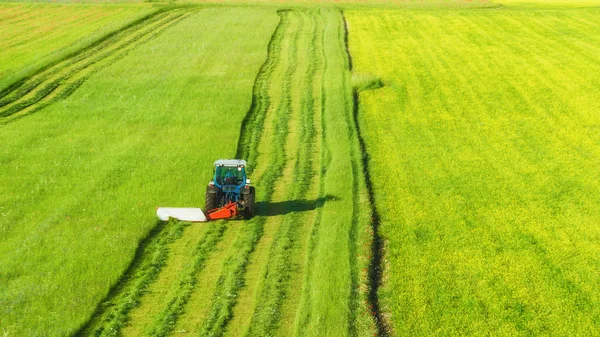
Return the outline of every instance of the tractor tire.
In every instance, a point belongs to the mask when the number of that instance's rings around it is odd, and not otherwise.
[[[250,219],[254,216],[255,212],[255,189],[252,185],[248,194],[244,195],[244,218],[246,219]]]
[[[219,193],[215,193],[210,190],[210,187],[207,187],[206,193],[205,204],[205,211],[209,211],[215,209],[219,207],[220,198],[219,197]]]

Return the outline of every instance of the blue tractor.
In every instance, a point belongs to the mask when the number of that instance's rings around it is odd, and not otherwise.
[[[228,218],[235,217],[241,214],[244,218],[248,219],[254,216],[255,204],[255,188],[250,185],[250,180],[246,175],[246,161],[237,159],[231,160],[218,160],[214,163],[215,167],[213,179],[209,183],[206,190],[206,200],[205,209],[211,219]]]

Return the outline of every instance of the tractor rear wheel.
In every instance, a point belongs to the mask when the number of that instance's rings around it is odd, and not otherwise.
[[[255,212],[255,189],[252,185],[248,194],[244,195],[244,205],[245,211],[244,215],[245,219],[250,219],[254,216]]]
[[[218,193],[212,192],[210,188],[211,187],[207,187],[206,193],[205,204],[205,211],[209,211],[215,209],[219,207],[219,197]]]

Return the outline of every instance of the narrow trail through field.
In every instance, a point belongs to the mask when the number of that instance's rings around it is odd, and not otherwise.
[[[251,180],[257,191],[257,215],[249,221],[223,221],[195,224],[172,222],[158,225],[154,233],[140,249],[136,261],[80,333],[84,335],[166,336],[171,335],[208,336],[353,336],[372,335],[377,331],[369,305],[368,276],[365,271],[370,261],[369,252],[358,249],[371,243],[372,237],[369,228],[369,200],[364,180],[357,130],[352,114],[352,94],[349,77],[349,62],[345,47],[343,18],[338,10],[283,10],[279,12],[280,20],[268,48],[268,55],[255,80],[252,105],[243,123],[236,156],[248,160]]]
[[[90,76],[107,66],[124,57],[130,51],[140,45],[158,36],[165,30],[193,13],[194,9],[180,8],[155,12],[111,35],[94,45],[80,51],[24,80],[19,82],[0,93],[0,124],[4,124],[39,110],[48,105],[70,95]]]

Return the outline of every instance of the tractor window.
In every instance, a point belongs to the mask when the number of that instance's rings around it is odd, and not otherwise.
[[[216,169],[216,179],[219,184],[231,185],[233,184],[238,185],[243,183],[243,168],[239,167],[232,167],[218,166]]]

